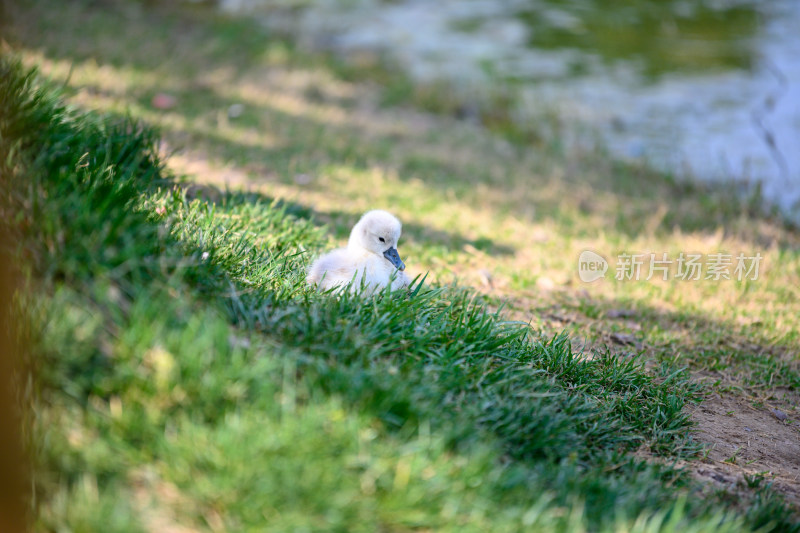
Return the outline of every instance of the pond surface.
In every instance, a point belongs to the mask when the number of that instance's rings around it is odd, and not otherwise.
[[[270,27],[292,33],[307,45],[353,55],[368,53],[386,54],[420,82],[447,81],[474,98],[489,97],[496,87],[513,87],[518,97],[516,115],[519,121],[535,121],[552,112],[573,131],[572,139],[598,138],[619,158],[642,159],[677,176],[710,181],[724,180],[745,191],[759,183],[764,199],[800,220],[800,1],[794,0],[644,0],[636,2],[625,0],[398,0],[381,2],[374,0],[284,1],[280,10],[270,0],[220,0],[224,10],[261,16]]]

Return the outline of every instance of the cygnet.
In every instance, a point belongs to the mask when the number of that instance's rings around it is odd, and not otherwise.
[[[338,249],[322,256],[313,262],[308,272],[307,281],[323,290],[350,285],[351,293],[363,289],[367,295],[390,285],[392,289],[408,286],[411,281],[404,272],[405,266],[397,250],[397,244],[401,234],[401,223],[394,215],[382,210],[373,210],[364,214],[351,231],[347,247]]]

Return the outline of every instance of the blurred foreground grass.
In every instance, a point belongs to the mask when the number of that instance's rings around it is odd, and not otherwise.
[[[10,231],[19,234],[33,285],[19,306],[40,336],[39,391],[28,398],[37,464],[36,485],[39,529],[162,531],[170,528],[363,530],[460,529],[521,530],[740,530],[772,522],[776,530],[791,528],[789,514],[763,489],[734,507],[746,518],[719,523],[725,497],[695,498],[700,489],[668,463],[697,453],[684,407],[699,390],[679,368],[685,365],[757,401],[797,402],[798,234],[721,191],[704,191],[592,153],[566,153],[557,146],[521,146],[476,127],[403,109],[377,110],[380,92],[345,81],[318,60],[262,34],[253,25],[112,2],[102,11],[78,1],[65,6],[39,0],[16,10],[15,41],[24,61],[60,81],[70,102],[109,113],[108,118],[78,113],[39,91],[7,60],[3,76],[3,176],[12,177]],[[308,292],[301,281],[309,253],[333,242],[316,223],[326,222],[340,240],[364,209],[386,207],[406,222],[401,251],[435,282],[485,283],[488,303],[510,298],[510,311],[542,329],[531,330],[497,316],[469,290],[425,287],[364,302],[352,297],[333,299]],[[766,256],[761,280],[748,283],[614,283],[583,286],[576,279],[577,254],[586,247],[602,251],[759,251]],[[632,333],[645,346],[643,359],[621,357],[604,347],[611,333]],[[158,125],[174,154],[163,169],[154,135],[137,120]],[[150,104],[163,91],[176,97],[175,107],[161,111]],[[637,449],[666,458],[666,466],[630,454]],[[579,336],[597,350],[576,351],[568,340]],[[609,313],[621,307],[634,313],[622,322]],[[177,184],[172,173],[189,173],[194,183]],[[243,114],[228,113],[232,104],[243,104]]]

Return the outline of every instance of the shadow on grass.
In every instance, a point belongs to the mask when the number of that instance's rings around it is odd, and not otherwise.
[[[361,213],[354,213],[341,210],[323,211],[297,202],[274,198],[257,191],[225,190],[214,185],[207,184],[183,183],[189,199],[201,199],[215,205],[232,205],[261,203],[267,205],[274,204],[278,207],[285,209],[288,214],[310,221],[318,226],[327,225],[337,239],[345,239],[349,236],[350,230],[360,218]],[[509,256],[515,253],[514,248],[501,244],[490,238],[468,239],[458,233],[439,230],[411,222],[404,222],[401,242],[409,241],[419,244],[437,244],[447,246],[457,251],[469,246],[490,254]]]
[[[654,307],[640,301],[627,303],[605,299],[596,295],[580,294],[563,297],[555,315],[552,307],[537,308],[522,296],[511,298],[511,310],[535,310],[535,319],[541,323],[550,321],[552,334],[564,329],[576,337],[589,338],[592,345],[610,346],[618,352],[631,354],[640,353],[654,362],[691,367],[696,374],[718,390],[732,392],[731,387],[744,388],[762,398],[772,390],[779,388],[789,391],[789,402],[800,390],[800,370],[797,332],[792,332],[780,338],[773,337],[761,322],[743,326],[684,310],[672,311]],[[188,197],[201,199],[216,205],[232,207],[243,204],[275,205],[293,216],[310,221],[318,226],[329,225],[338,239],[345,239],[360,215],[338,210],[322,211],[296,201],[277,200],[260,192],[224,190],[216,186],[184,183]],[[455,233],[435,232],[416,224],[405,224],[405,228],[413,241],[420,238],[425,244],[444,243],[458,248],[477,244]],[[638,324],[647,324],[650,329],[642,332]],[[513,253],[513,250],[496,250],[491,253]],[[493,247],[494,243],[490,241],[486,246]],[[553,329],[552,324],[561,324]]]
[[[653,231],[667,233],[675,229],[712,234],[721,227],[736,226],[746,238],[761,244],[774,242],[785,222],[755,215],[755,206],[739,200],[729,189],[679,183],[645,168],[610,161],[599,154],[575,153],[567,157],[542,152],[534,154],[538,171],[526,176],[507,176],[514,184],[501,182],[475,167],[482,154],[459,156],[448,152],[424,153],[413,132],[399,135],[369,128],[351,117],[353,111],[334,98],[326,108],[337,116],[335,120],[315,107],[326,102],[325,91],[311,84],[291,95],[297,107],[225,95],[224,87],[235,87],[251,73],[268,78],[276,73],[279,77],[297,67],[321,70],[328,78],[337,76],[330,67],[293,49],[291,44],[267,35],[254,21],[224,19],[207,9],[163,7],[111,0],[103,3],[103,10],[85,0],[56,8],[51,0],[36,0],[26,7],[15,7],[12,16],[18,29],[12,40],[22,47],[43,49],[46,57],[75,64],[94,61],[127,70],[137,83],[123,90],[122,100],[146,110],[151,96],[161,90],[173,92],[179,105],[168,113],[179,119],[159,125],[169,136],[224,161],[275,171],[285,179],[292,171],[321,172],[334,161],[360,172],[377,167],[393,167],[401,180],[416,178],[440,194],[469,195],[476,181],[500,192],[494,197],[479,198],[483,206],[498,214],[510,211],[531,222],[553,222],[570,227],[582,215],[603,219],[607,228],[630,237]],[[214,119],[235,103],[244,103],[249,116],[230,124],[232,135],[225,135]],[[240,137],[268,128],[277,138],[273,147],[257,138],[244,143]],[[800,249],[799,239],[780,235],[778,245],[790,249]],[[486,242],[484,248],[498,254],[514,253],[510,248]],[[432,240],[453,242],[452,235],[432,235]],[[509,159],[528,157],[517,150]],[[407,226],[412,237],[421,228]],[[530,190],[523,198],[513,190]],[[471,243],[475,241],[455,239],[455,244]]]
[[[519,295],[510,299],[510,308],[523,320],[532,319],[547,329],[565,330],[575,337],[588,339],[589,345],[608,345],[619,353],[631,356],[640,354],[654,361],[688,366],[708,383],[718,385],[717,390],[732,391],[730,387],[745,388],[756,397],[768,397],[770,390],[780,388],[791,392],[796,396],[800,391],[800,346],[797,331],[778,337],[772,334],[767,325],[759,322],[744,326],[712,318],[697,312],[668,310],[639,301],[623,302],[591,294],[564,294],[557,305],[536,306],[531,298]],[[650,329],[641,329],[643,323]]]
[[[97,61],[128,72],[135,81],[132,87],[112,84],[110,89],[98,84],[89,90],[100,96],[122,95],[122,100],[155,118],[170,138],[208,152],[212,158],[268,171],[286,184],[298,172],[324,173],[333,163],[364,172],[381,165],[396,165],[400,180],[418,177],[443,203],[451,190],[462,191],[472,186],[468,173],[478,172],[472,160],[445,153],[426,153],[423,145],[410,145],[414,132],[401,135],[378,129],[369,130],[336,102],[327,107],[342,113],[334,121],[317,107],[326,101],[324,90],[299,90],[289,96],[299,102],[296,107],[260,99],[240,100],[224,93],[255,70],[268,78],[274,70],[280,77],[291,73],[293,61],[308,61],[296,67],[328,68],[291,50],[291,44],[265,36],[254,22],[222,19],[205,11],[147,7],[128,2],[106,1],[102,10],[94,9],[92,2],[76,2],[56,8],[51,0],[36,0],[26,7],[15,6],[16,42],[27,48],[42,48],[47,58],[76,63]],[[513,212],[513,191],[501,191],[497,198],[482,198],[483,208],[499,215],[510,212],[530,221],[553,221],[570,231],[568,218],[561,211],[599,215],[609,229],[635,238],[653,219],[664,233],[676,228],[710,234],[727,225],[753,225],[744,235],[761,244],[771,242],[781,223],[751,216],[721,191],[705,191],[702,186],[675,183],[648,170],[581,155],[567,161],[555,161],[545,153],[543,159],[541,174],[524,177],[530,189],[554,189],[556,201],[535,200],[532,211]],[[458,251],[468,245],[493,255],[512,256],[515,248],[491,238],[468,239],[457,231],[447,231],[404,220],[405,238],[418,243],[442,244]],[[337,238],[344,239],[360,214],[346,209],[325,210],[292,202],[288,209],[298,216],[329,224]],[[707,319],[680,313],[665,319],[686,331],[727,331],[728,327],[696,326]],[[174,92],[178,106],[161,114],[149,107],[150,97],[165,86]],[[247,113],[223,129],[216,118],[234,103],[244,101]],[[273,201],[261,193],[224,193],[230,202]],[[255,139],[241,140],[243,134],[268,128],[277,138],[273,146]],[[796,235],[776,244],[784,250],[800,249]],[[576,199],[573,193],[582,181],[588,183],[589,196]],[[205,190],[210,201],[224,197],[222,191]],[[588,166],[603,164],[602,178]],[[490,176],[482,175],[478,178],[502,189]],[[697,344],[682,346],[685,351],[697,354]],[[563,166],[562,172],[550,175],[546,168]],[[717,354],[722,352],[701,349],[700,353]],[[324,193],[326,185],[314,184]]]
[[[117,98],[154,120],[172,141],[208,152],[212,158],[256,169],[247,176],[253,183],[259,173],[267,172],[283,185],[289,183],[297,173],[325,174],[333,164],[364,172],[383,166],[396,166],[400,181],[419,178],[436,202],[447,202],[448,192],[469,190],[476,179],[500,191],[495,198],[481,198],[481,209],[502,216],[511,214],[530,222],[554,222],[565,233],[580,233],[599,221],[600,226],[633,237],[649,232],[648,224],[665,233],[675,228],[709,234],[730,226],[746,227],[741,237],[761,245],[774,242],[783,250],[800,250],[800,241],[795,233],[782,234],[779,222],[751,216],[722,191],[705,191],[702,186],[675,183],[648,170],[584,154],[562,161],[542,153],[541,173],[520,177],[532,191],[532,209],[515,210],[514,190],[478,167],[471,155],[425,152],[425,142],[414,139],[415,132],[393,133],[390,128],[374,128],[351,116],[355,111],[326,96],[326,87],[285,88],[290,102],[272,102],[255,94],[244,100],[231,95],[232,88],[255,72],[266,80],[272,76],[291,78],[294,67],[319,69],[331,76],[330,68],[291,49],[291,44],[266,36],[253,21],[225,20],[205,10],[164,8],[119,1],[103,2],[103,10],[84,0],[57,7],[52,0],[35,0],[24,7],[14,6],[16,33],[13,40],[25,48],[42,48],[47,58],[73,63],[92,62],[116,66],[107,73],[112,78],[120,72],[134,81],[94,85],[91,90],[98,95]],[[457,231],[447,231],[404,220],[405,238],[416,243],[441,244],[458,251],[468,245],[493,255],[512,256],[519,250],[486,236],[471,240]],[[344,239],[360,214],[343,207],[329,210],[294,202],[289,209],[298,216],[329,224],[336,238]],[[179,105],[162,113],[150,107],[150,97],[164,87],[175,93]],[[690,334],[704,317],[679,315],[668,319]],[[225,125],[225,114],[232,103],[244,103],[247,113]],[[276,137],[272,145],[247,134],[267,129]],[[593,218],[576,229],[568,224],[575,213]],[[234,201],[273,200],[259,193],[247,193]],[[551,190],[550,200],[536,197],[540,189]],[[313,184],[322,194],[335,185]],[[222,191],[208,191],[208,199],[221,198]],[[715,331],[721,328],[700,327],[700,331]],[[602,165],[602,171],[592,170],[591,165]],[[684,348],[696,354],[695,344]],[[500,169],[500,176],[515,166]]]
[[[43,47],[46,57],[78,64],[86,61],[112,65],[134,81],[128,83],[90,86],[91,93],[105,97],[119,97],[137,113],[154,119],[171,140],[209,153],[211,158],[257,169],[247,176],[254,183],[258,174],[267,173],[282,183],[290,183],[296,173],[324,174],[334,164],[365,173],[376,166],[397,166],[400,182],[418,176],[437,201],[446,202],[448,192],[469,190],[476,178],[501,190],[496,198],[481,198],[482,209],[501,215],[512,213],[530,221],[554,222],[568,232],[586,230],[569,226],[572,212],[601,219],[609,230],[636,237],[654,220],[659,231],[669,232],[673,228],[710,234],[727,225],[751,225],[744,235],[761,245],[773,240],[779,223],[742,214],[737,202],[727,203],[725,194],[710,193],[699,186],[675,183],[648,170],[594,157],[578,156],[563,162],[542,153],[541,173],[524,177],[530,189],[552,189],[553,203],[533,193],[533,210],[513,211],[514,195],[466,155],[426,152],[424,143],[415,143],[413,131],[398,135],[389,128],[374,128],[351,116],[351,110],[326,97],[325,88],[286,89],[290,102],[272,102],[253,93],[248,101],[230,96],[231,88],[255,71],[268,80],[272,74],[291,77],[293,67],[330,70],[292,50],[290,44],[265,36],[253,22],[218,18],[207,11],[146,7],[128,2],[108,1],[100,11],[89,2],[75,2],[55,9],[51,0],[36,0],[27,7],[15,7],[15,24],[21,29],[14,38],[24,47]],[[411,242],[443,245],[457,251],[469,245],[492,255],[513,256],[518,250],[489,237],[470,239],[456,231],[447,231],[404,220],[405,238]],[[697,330],[704,343],[679,344],[678,351],[720,359],[719,366],[729,359],[719,347],[707,350],[718,330],[722,337],[733,337],[734,330],[725,326],[715,327],[703,317],[680,314],[651,320],[675,324],[689,337]],[[316,206],[287,203],[291,213],[329,225],[337,239],[345,239],[360,214],[343,208],[323,210]],[[205,193],[211,201],[273,201],[261,193],[225,193],[207,188]],[[161,112],[150,107],[150,97],[166,86],[179,99],[176,108]],[[247,113],[225,125],[225,114],[231,104],[244,102]],[[247,134],[267,129],[276,139],[272,146],[257,137],[242,139]],[[777,246],[790,250],[800,249],[800,242],[791,235]],[[740,348],[736,356],[748,358],[753,349]],[[316,183],[312,186],[324,193],[331,185]],[[604,167],[599,173],[588,168],[595,163]],[[589,195],[576,198],[582,186]],[[759,338],[757,330],[746,334]]]

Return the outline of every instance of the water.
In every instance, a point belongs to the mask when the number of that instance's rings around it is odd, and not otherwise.
[[[535,120],[544,110],[557,113],[562,123],[574,126],[575,131],[595,131],[614,154],[620,158],[642,159],[677,176],[709,181],[726,181],[746,191],[759,183],[765,200],[800,220],[800,1],[704,0],[645,0],[635,3],[624,0],[426,0],[319,0],[277,10],[269,0],[220,0],[224,10],[256,14],[272,27],[291,32],[307,45],[351,55],[367,52],[387,54],[414,78],[422,82],[445,80],[475,95],[487,94],[499,86],[513,86],[520,96],[516,113],[520,121]]]

